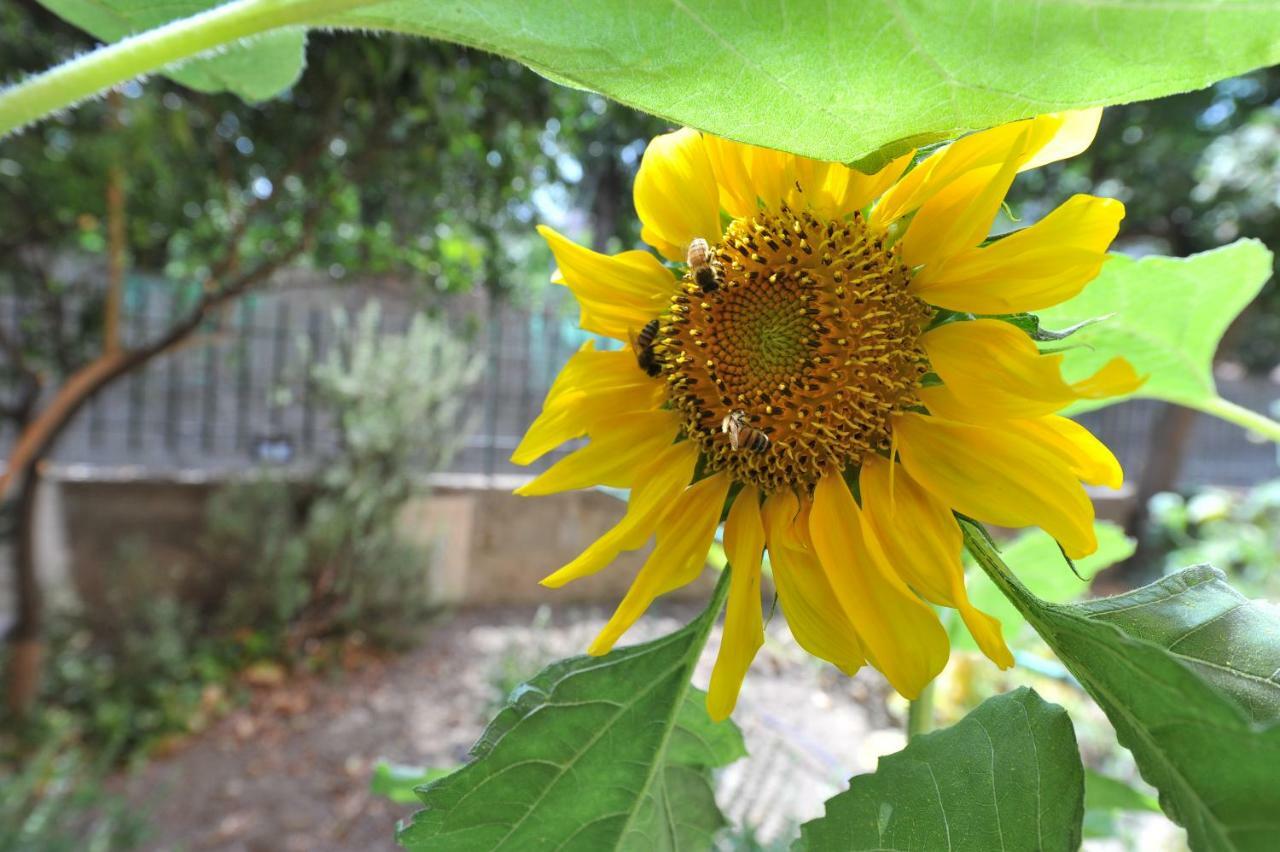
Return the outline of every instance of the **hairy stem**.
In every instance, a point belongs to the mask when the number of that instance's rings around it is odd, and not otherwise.
[[[86,54],[0,91],[0,138],[121,83],[205,53],[272,30],[314,22],[378,0],[237,0],[129,37]]]
[[[906,736],[909,741],[922,734],[929,733],[934,727],[934,706],[935,680],[926,685],[916,699],[909,702],[906,724]]]
[[[1198,406],[1199,410],[1240,426],[1245,429],[1259,434],[1276,443],[1280,443],[1280,422],[1219,397],[1215,396],[1209,401]]]

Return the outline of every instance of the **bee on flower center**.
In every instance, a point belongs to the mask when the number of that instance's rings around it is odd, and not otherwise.
[[[655,377],[661,373],[661,365],[653,348],[660,325],[660,319],[654,318],[644,325],[637,336],[632,337],[632,345],[636,355],[639,366],[651,377]]]
[[[770,444],[770,439],[765,432],[750,425],[745,412],[736,409],[724,417],[721,424],[721,431],[728,434],[732,448],[737,451],[741,447],[758,453],[766,451]]]
[[[695,238],[689,245],[687,253],[687,264],[694,279],[703,293],[711,293],[718,289],[721,275],[718,262],[713,257],[708,241],[702,238]]]
[[[708,460],[708,470],[729,470],[737,480],[754,483],[766,493],[783,488],[808,489],[825,470],[858,465],[865,453],[887,454],[890,448],[889,426],[892,415],[917,404],[914,391],[928,361],[918,341],[931,313],[927,305],[907,292],[909,271],[891,246],[856,213],[851,218],[831,221],[786,207],[733,221],[714,252],[706,240],[693,239],[689,253],[691,273],[673,298],[656,359],[667,377],[669,405],[684,415],[686,435],[700,445]],[[708,290],[698,279],[700,269],[714,276],[714,289]]]

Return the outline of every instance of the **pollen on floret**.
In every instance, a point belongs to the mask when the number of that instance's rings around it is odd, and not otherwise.
[[[809,489],[825,470],[858,465],[866,452],[889,452],[891,415],[918,404],[914,391],[929,367],[919,340],[933,309],[907,291],[910,273],[897,252],[857,214],[848,220],[828,221],[783,206],[777,213],[765,212],[732,222],[721,239],[709,246],[720,271],[719,287],[708,293],[688,273],[672,300],[658,353],[666,378],[671,405],[684,416],[684,432],[703,450],[707,471],[726,470],[736,479],[770,492],[783,488]],[[730,417],[769,439],[735,447],[723,425]]]

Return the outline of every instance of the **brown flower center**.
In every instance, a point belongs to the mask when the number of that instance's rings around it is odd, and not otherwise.
[[[777,214],[762,212],[752,218],[735,220],[711,251],[716,280],[687,274],[673,302],[655,351],[667,378],[671,405],[685,416],[685,433],[701,447],[708,471],[727,470],[738,481],[756,484],[768,493],[780,488],[809,489],[826,468],[858,465],[865,453],[890,449],[889,416],[916,403],[914,390],[929,367],[918,339],[932,312],[926,304],[907,292],[909,272],[897,255],[858,215],[846,221],[825,221],[784,208]]]

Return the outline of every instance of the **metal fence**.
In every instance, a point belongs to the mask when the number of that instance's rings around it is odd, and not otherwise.
[[[484,360],[483,376],[466,401],[472,430],[451,472],[491,476],[536,472],[559,457],[553,453],[532,468],[516,468],[508,460],[564,360],[588,338],[576,326],[576,309],[562,288],[554,287],[531,306],[514,305],[479,293],[427,302],[411,300],[393,291],[305,285],[245,297],[185,346],[163,356],[99,394],[67,429],[54,452],[55,463],[102,469],[127,469],[158,476],[192,472],[214,477],[268,462],[314,468],[337,450],[338,435],[329,412],[313,398],[306,380],[306,352],[321,357],[334,343],[333,308],[357,309],[372,298],[383,302],[382,321],[386,333],[403,332],[416,309],[441,312],[456,331],[470,339]],[[1253,441],[1238,427],[1201,415],[1194,424],[1180,482],[1183,487],[1206,484],[1246,486],[1280,475],[1274,445]],[[1080,418],[1119,455],[1131,482],[1141,475],[1154,422],[1164,409],[1155,402],[1135,401],[1093,412]],[[127,344],[136,345],[152,338],[188,309],[195,294],[154,279],[134,278],[126,289],[123,332]],[[1280,387],[1265,378],[1253,377],[1219,382],[1226,398],[1264,413],[1280,398]],[[0,301],[0,323],[18,322],[22,307]],[[0,447],[10,446],[14,436],[9,428],[0,432]]]
[[[468,396],[466,420],[473,426],[452,468],[456,472],[493,475],[523,472],[506,461],[540,404],[562,362],[588,337],[575,328],[576,312],[557,286],[534,307],[522,307],[478,293],[431,300],[411,299],[393,290],[305,285],[246,296],[184,344],[113,384],[90,401],[62,435],[51,458],[59,465],[124,470],[160,476],[196,472],[215,477],[264,463],[314,467],[337,451],[339,439],[332,412],[315,399],[306,378],[308,362],[322,358],[335,345],[334,308],[354,311],[375,299],[382,305],[381,328],[387,334],[403,333],[418,310],[444,315],[452,329],[472,343],[484,363],[482,378]],[[189,310],[196,294],[153,279],[132,278],[125,288],[121,332],[125,346],[137,346],[155,338]],[[0,299],[0,323],[10,327],[21,321],[26,306]],[[11,424],[0,425],[0,448],[10,447],[15,437]],[[558,456],[553,454],[531,470],[541,470]]]

